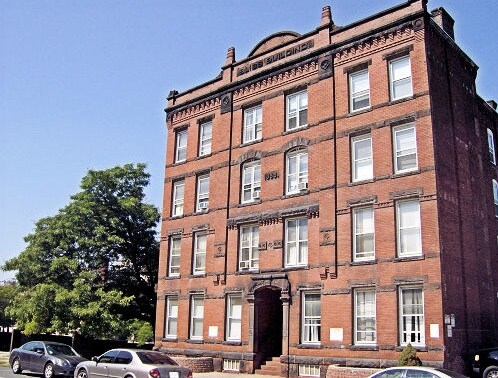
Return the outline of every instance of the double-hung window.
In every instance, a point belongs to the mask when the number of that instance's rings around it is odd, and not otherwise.
[[[245,110],[244,113],[243,138],[243,143],[247,143],[263,139],[262,138],[262,105]]]
[[[303,344],[313,344],[320,343],[321,337],[321,312],[320,293],[314,292],[303,292],[302,299],[302,332],[301,330]]]
[[[367,134],[352,138],[351,143],[352,159],[352,181],[355,182],[372,179],[373,177],[373,165],[372,142],[371,134]]]
[[[306,149],[298,149],[292,151],[287,154],[286,163],[286,194],[293,194],[308,189],[308,153]]]
[[[242,298],[241,294],[227,294],[227,303],[226,326],[226,340],[231,341],[241,341],[241,326],[242,304]]]
[[[399,311],[400,331],[400,345],[406,345],[410,343],[414,346],[425,346],[424,302],[423,297],[423,292],[421,287],[401,287],[399,293],[400,297],[399,302],[400,307]]]
[[[489,158],[491,163],[496,164],[495,144],[494,139],[494,135],[492,131],[488,128],[487,131],[488,148],[489,154]]]
[[[187,150],[187,131],[188,130],[184,129],[179,131],[176,134],[176,142],[175,159],[175,163],[177,163],[182,162],[186,160]]]
[[[303,217],[304,218],[299,218],[287,219],[285,223],[285,266],[287,267],[307,265],[308,259],[308,219]]]
[[[179,276],[180,272],[180,266],[181,244],[181,236],[172,236],[170,239],[169,258],[168,277],[175,277]]]
[[[250,225],[246,226],[240,226],[240,242],[239,265],[239,270],[250,270],[259,268],[259,252],[258,248],[259,242],[259,226],[255,225]]]
[[[191,297],[190,323],[190,338],[199,340],[203,339],[203,331],[204,309],[204,297],[199,295],[195,295]]]
[[[390,91],[391,101],[392,101],[412,96],[413,92],[412,85],[412,76],[411,71],[410,56],[405,56],[400,58],[391,60],[389,62],[389,69]]]
[[[210,122],[205,122],[207,123],[203,123],[200,125],[199,136],[199,156],[203,156],[207,155],[211,153],[212,135],[212,123]]]
[[[184,190],[185,184],[183,180],[182,181],[178,181],[174,182],[173,187],[173,191],[172,212],[171,216],[179,216],[183,215],[184,209]]]
[[[177,338],[178,311],[178,296],[168,296],[166,299],[166,311],[165,338]]]
[[[286,130],[289,131],[303,127],[307,126],[308,120],[308,100],[307,91],[300,92],[287,96],[286,117]]]
[[[375,243],[374,220],[374,216],[373,207],[364,207],[362,208],[355,208],[353,211],[353,230],[354,234],[353,241],[353,257],[354,261],[362,261],[373,260],[375,257]]]
[[[370,107],[370,93],[369,78],[369,74],[368,70],[362,70],[362,71],[351,73],[349,76],[349,82],[350,104],[350,111],[353,112],[360,110],[365,109]]]
[[[493,190],[493,194],[495,213],[495,217],[497,217],[498,219],[498,183],[494,178],[492,181]]]
[[[260,199],[261,193],[261,164],[259,160],[250,162],[244,164],[242,168],[242,184],[241,203],[248,203],[256,201]]]
[[[359,289],[354,291],[354,340],[355,344],[376,344],[376,294],[375,289],[371,288],[366,289]]]
[[[209,193],[210,175],[202,175],[197,178],[197,195],[196,208],[196,212],[201,212],[207,210],[209,206]]]
[[[415,127],[413,124],[409,124],[393,128],[394,154],[394,169],[395,173],[402,173],[412,171],[418,168],[416,133]]]
[[[205,274],[206,260],[207,238],[207,234],[201,233],[196,233],[194,239],[194,245],[193,268],[193,275]]]
[[[408,200],[404,201],[400,201],[396,203],[397,242],[397,247],[398,257],[420,256],[422,253],[421,230],[420,213],[420,204],[418,200]]]

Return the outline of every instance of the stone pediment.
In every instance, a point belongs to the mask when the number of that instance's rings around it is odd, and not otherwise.
[[[267,37],[258,43],[252,50],[247,57],[251,57],[271,50],[279,46],[283,45],[287,43],[295,40],[301,36],[299,33],[288,31],[283,31],[271,35]]]

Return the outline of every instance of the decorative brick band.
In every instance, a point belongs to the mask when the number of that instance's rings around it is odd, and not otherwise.
[[[207,372],[213,372],[214,370],[213,362],[213,358],[209,357],[199,357],[195,358],[191,357],[172,357],[179,365],[190,368],[194,373]]]

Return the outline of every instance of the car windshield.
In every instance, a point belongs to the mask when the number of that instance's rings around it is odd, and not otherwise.
[[[449,370],[441,368],[436,368],[435,370],[439,371],[453,378],[468,378],[468,377],[462,374]]]
[[[46,344],[46,348],[49,355],[54,355],[78,356],[77,355],[73,349],[67,345],[59,344]]]
[[[158,352],[136,352],[137,356],[138,356],[142,363],[146,364],[157,365],[177,365],[177,363],[172,359],[168,356],[162,353]]]

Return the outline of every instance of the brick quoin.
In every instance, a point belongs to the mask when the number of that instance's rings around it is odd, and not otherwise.
[[[491,162],[488,132],[496,139],[498,123],[495,102],[483,100],[475,91],[477,66],[454,41],[451,18],[442,7],[429,13],[426,0],[411,0],[341,28],[334,25],[329,7],[323,7],[319,27],[303,35],[286,31],[264,38],[248,56],[236,61],[234,48],[229,49],[219,77],[181,93],[172,89],[165,112],[168,131],[157,302],[155,348],[171,353],[195,370],[235,370],[252,373],[261,369],[274,374],[294,377],[311,371],[325,377],[364,377],[382,367],[393,366],[407,341],[413,344],[424,365],[439,366],[470,374],[470,356],[476,349],[492,345],[497,336],[497,231],[492,181],[497,179],[496,165]],[[374,256],[360,261],[354,257],[354,216],[363,208],[371,209],[373,218]],[[286,223],[295,219],[307,220],[305,236],[307,257],[302,265],[288,266],[284,257],[289,249]],[[307,152],[307,187],[293,194],[286,195],[287,160],[296,150]],[[357,182],[353,180],[353,142],[370,136],[372,176]],[[402,57],[410,62],[408,73],[411,94],[392,100],[390,66]],[[247,270],[241,263],[241,228],[258,227],[258,265]],[[288,97],[303,92],[307,94],[305,127],[286,130]],[[369,106],[357,111],[352,111],[350,81],[355,73],[368,71]],[[260,194],[247,204],[242,201],[244,164],[260,162]],[[396,133],[413,126],[414,140],[403,141],[400,154],[416,152],[415,169],[400,173],[396,171]],[[363,329],[354,298],[365,290],[375,294],[375,303],[369,310],[368,339],[354,336]],[[245,111],[261,106],[262,139],[244,142]],[[420,235],[420,250],[408,258],[399,255],[398,229],[405,227]],[[309,328],[318,333],[306,339],[304,298],[319,301],[318,326]],[[198,176],[210,175],[208,209],[197,213]],[[205,234],[205,268],[201,274],[194,274],[195,239]],[[211,153],[199,157],[201,123],[212,123]],[[396,209],[406,201],[419,205],[420,227],[412,212],[403,226]],[[174,183],[184,182],[182,215],[172,215]],[[186,160],[176,163],[177,133],[187,130]],[[415,289],[423,303],[412,302],[402,310],[402,294]],[[171,263],[171,238],[180,238],[179,258]],[[402,311],[416,311],[418,320],[403,326]],[[240,310],[227,317],[233,297],[240,298]],[[193,308],[193,299],[203,300],[201,307]],[[235,331],[233,339],[227,336],[230,323]],[[409,340],[403,339],[403,329],[409,333]],[[404,152],[407,143],[416,148]]]

